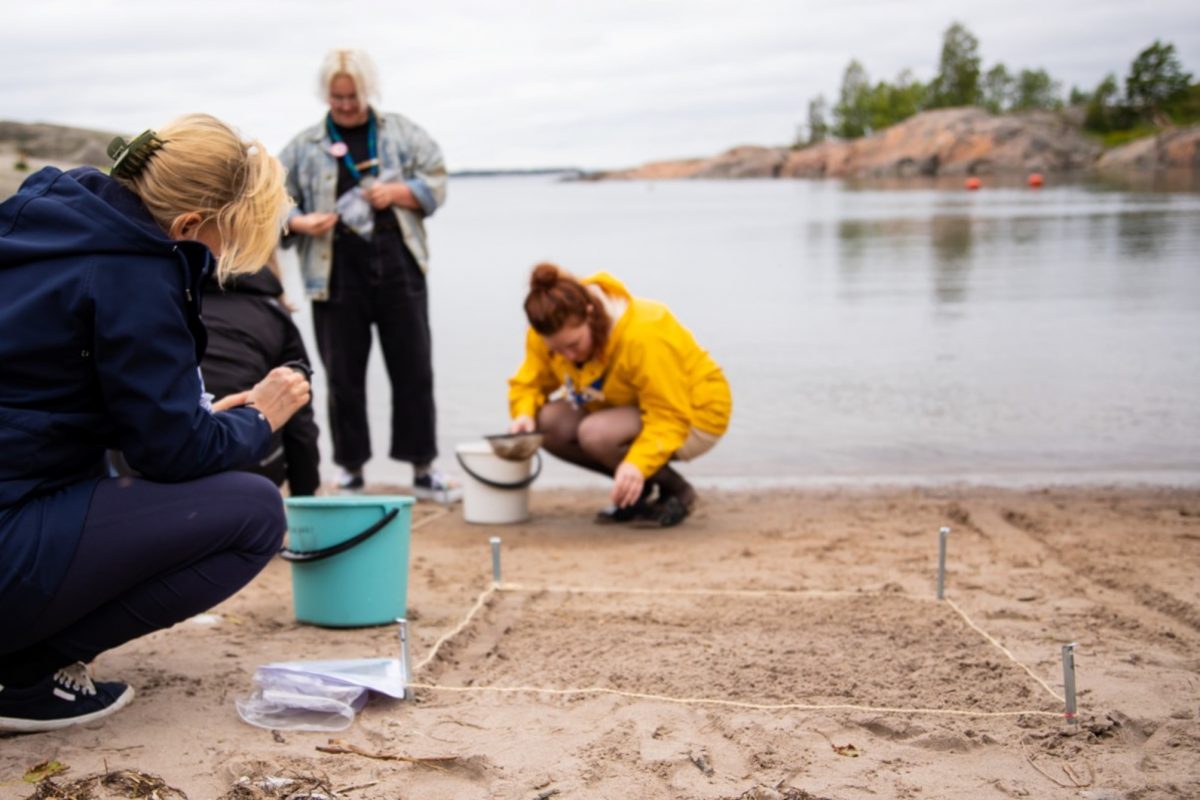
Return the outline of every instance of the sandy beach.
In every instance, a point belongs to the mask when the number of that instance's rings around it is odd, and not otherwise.
[[[93,665],[97,677],[129,680],[139,694],[127,710],[83,728],[0,739],[0,797],[377,798],[1009,798],[1188,798],[1200,795],[1200,583],[1200,490],[1151,488],[1006,490],[977,488],[707,492],[694,518],[680,528],[654,531],[591,524],[595,491],[535,490],[529,524],[478,527],[463,522],[461,512],[423,503],[415,510],[409,600],[416,663],[484,597],[476,616],[419,671],[413,701],[373,699],[348,730],[336,733],[271,732],[240,721],[233,699],[250,694],[255,667],[279,659],[391,656],[398,651],[395,627],[331,630],[296,623],[292,614],[289,565],[278,560],[204,624],[190,621],[105,654]],[[1076,641],[1079,722],[1064,720],[1061,646]],[[938,528],[949,525],[945,603],[935,600]],[[55,760],[68,769],[38,787],[22,780],[28,769]],[[490,593],[492,535],[503,538],[503,584]]]

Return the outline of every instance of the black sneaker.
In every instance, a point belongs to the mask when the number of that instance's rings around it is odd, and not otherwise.
[[[647,480],[637,501],[630,505],[622,508],[614,505],[609,505],[597,512],[593,520],[595,524],[605,525],[626,523],[644,518],[651,510],[650,499],[657,484]]]
[[[654,503],[645,514],[633,521],[633,526],[639,528],[660,528],[673,527],[679,524],[690,515],[692,507],[676,496],[669,496]]]
[[[461,500],[463,491],[458,482],[438,470],[431,469],[420,475],[414,477],[412,494],[418,499],[433,500],[448,505]]]
[[[635,521],[641,519],[651,512],[651,505],[640,500],[633,504],[622,508],[614,505],[610,505],[598,511],[593,520],[595,524],[604,525],[620,524]]]
[[[341,492],[348,493],[357,493],[362,491],[365,486],[365,481],[362,470],[350,470],[342,469],[337,480],[337,487]]]
[[[30,687],[21,688],[0,686],[0,731],[19,732],[36,732],[53,730],[98,719],[118,711],[132,700],[135,691],[126,684],[118,682],[93,682],[84,664],[78,662],[60,670]]]

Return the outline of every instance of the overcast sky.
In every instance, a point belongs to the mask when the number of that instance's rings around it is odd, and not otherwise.
[[[211,0],[183,4],[165,0],[19,0],[5,3],[0,24],[0,119],[53,122],[131,134],[191,110],[214,113],[278,151],[295,132],[319,120],[324,108],[315,93],[315,72],[327,48],[365,47],[381,70],[382,109],[405,113],[440,141],[451,169],[547,166],[620,167],[655,159],[714,154],[736,144],[787,144],[806,117],[807,101],[820,93],[833,100],[848,60],[858,57],[873,80],[892,80],[905,67],[925,81],[936,71],[942,33],[953,20],[962,21],[979,39],[984,69],[1000,60],[1011,70],[1043,67],[1064,84],[1091,88],[1111,70],[1123,78],[1137,53],[1157,38],[1174,43],[1187,71],[1200,74],[1200,3],[1195,0],[997,0],[987,3],[946,0],[806,2],[799,0],[449,0],[374,2]]]

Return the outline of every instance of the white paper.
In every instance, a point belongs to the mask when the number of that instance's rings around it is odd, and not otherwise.
[[[339,660],[278,662],[265,665],[258,669],[265,672],[291,672],[316,676],[346,685],[362,687],[398,699],[405,698],[406,677],[400,660],[393,658],[373,658]]]

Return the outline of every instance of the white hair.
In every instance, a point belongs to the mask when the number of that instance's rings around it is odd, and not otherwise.
[[[346,75],[352,79],[360,96],[368,101],[379,99],[379,91],[377,73],[374,63],[365,51],[345,48],[338,48],[329,51],[325,57],[318,74],[318,97],[323,102],[327,101],[331,84],[338,75]]]

